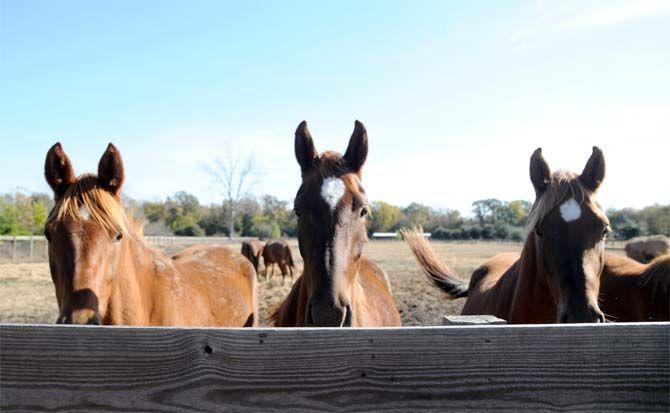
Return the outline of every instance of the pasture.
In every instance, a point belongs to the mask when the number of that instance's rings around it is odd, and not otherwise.
[[[464,299],[448,301],[441,292],[430,285],[419,270],[413,257],[407,246],[399,240],[372,240],[365,246],[365,254],[379,263],[388,273],[404,326],[439,325],[443,315],[459,314],[464,303]],[[57,308],[54,291],[47,262],[13,263],[6,261],[0,264],[0,323],[54,323],[57,316]],[[466,280],[472,271],[486,259],[501,252],[520,251],[522,244],[487,242],[476,242],[469,243],[433,241],[436,251]],[[267,282],[262,278],[259,289],[260,326],[267,326],[265,321],[270,312],[289,292],[292,284],[288,278],[286,284],[282,287],[280,272],[276,267],[274,278]],[[299,274],[302,267],[302,261],[299,254],[296,240],[289,240]],[[167,253],[174,253],[185,246],[172,245],[164,248]],[[238,251],[242,245],[235,243],[230,246]],[[261,275],[265,269],[261,264]],[[620,249],[613,252],[623,253]]]

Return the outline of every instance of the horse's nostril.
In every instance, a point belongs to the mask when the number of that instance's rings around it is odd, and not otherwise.
[[[306,326],[310,327],[314,326],[314,321],[312,311],[312,307],[311,303],[308,303],[305,316],[306,317],[305,322]]]
[[[352,316],[353,316],[351,307],[348,303],[345,307],[346,314],[344,320],[342,327],[351,327],[352,325]]]

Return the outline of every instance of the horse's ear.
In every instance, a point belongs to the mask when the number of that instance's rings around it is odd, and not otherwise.
[[[536,196],[540,196],[546,189],[550,183],[551,175],[550,169],[546,161],[542,155],[542,148],[537,148],[532,155],[530,161],[530,178],[535,190]]]
[[[318,156],[312,137],[307,127],[306,121],[302,121],[297,128],[295,134],[295,156],[303,174],[310,170],[314,164],[314,161]]]
[[[119,194],[125,178],[123,163],[120,153],[116,147],[110,142],[105,152],[100,159],[98,167],[98,179],[102,187],[109,191],[113,194],[118,196]]]
[[[597,191],[597,190],[603,181],[605,176],[606,166],[603,152],[599,148],[594,146],[592,153],[586,165],[579,178],[582,184],[588,189],[593,192]]]
[[[363,166],[366,160],[368,152],[368,141],[366,128],[360,121],[356,120],[355,123],[355,127],[349,142],[348,147],[344,155],[344,158],[350,168],[360,175]]]
[[[56,198],[61,197],[67,189],[76,179],[72,165],[68,157],[62,147],[60,143],[56,143],[48,151],[45,162],[45,176],[46,180],[54,192]]]

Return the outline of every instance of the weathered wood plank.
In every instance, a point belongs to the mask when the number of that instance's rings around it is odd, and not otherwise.
[[[386,329],[195,329],[0,325],[0,411],[129,411],[316,410],[334,411],[485,410],[525,411],[552,410],[581,411],[618,410],[667,412],[670,408],[670,323],[548,326],[476,326]]]
[[[506,324],[505,320],[498,318],[492,315],[453,315],[451,316],[444,316],[441,324],[447,326],[450,325],[497,325]]]

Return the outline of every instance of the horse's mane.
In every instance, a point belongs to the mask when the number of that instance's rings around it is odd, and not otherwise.
[[[319,175],[323,178],[331,176],[340,176],[351,171],[345,160],[339,152],[327,150],[323,152],[319,157],[314,160],[315,164],[317,167],[312,170]]]
[[[300,290],[302,287],[302,276],[297,279],[286,298],[276,306],[269,317],[268,321],[276,327],[289,326],[293,326],[297,324],[297,320],[300,303]]]
[[[640,284],[651,289],[652,297],[656,297],[659,295],[666,300],[670,292],[670,254],[666,254],[656,258],[651,262],[648,265],[646,269],[642,274],[640,278]]]
[[[579,174],[564,170],[559,170],[552,173],[548,187],[535,201],[528,217],[528,221],[526,227],[526,232],[530,233],[538,224],[548,214],[569,196],[573,198],[580,204],[592,193],[584,187],[578,178]]]
[[[49,219],[61,220],[68,217],[78,220],[85,219],[81,216],[81,212],[85,207],[91,220],[104,228],[110,235],[118,233],[131,232],[141,237],[143,223],[128,216],[120,200],[101,186],[96,176],[91,174],[86,174],[81,176],[71,185],[57,202],[50,214]]]

